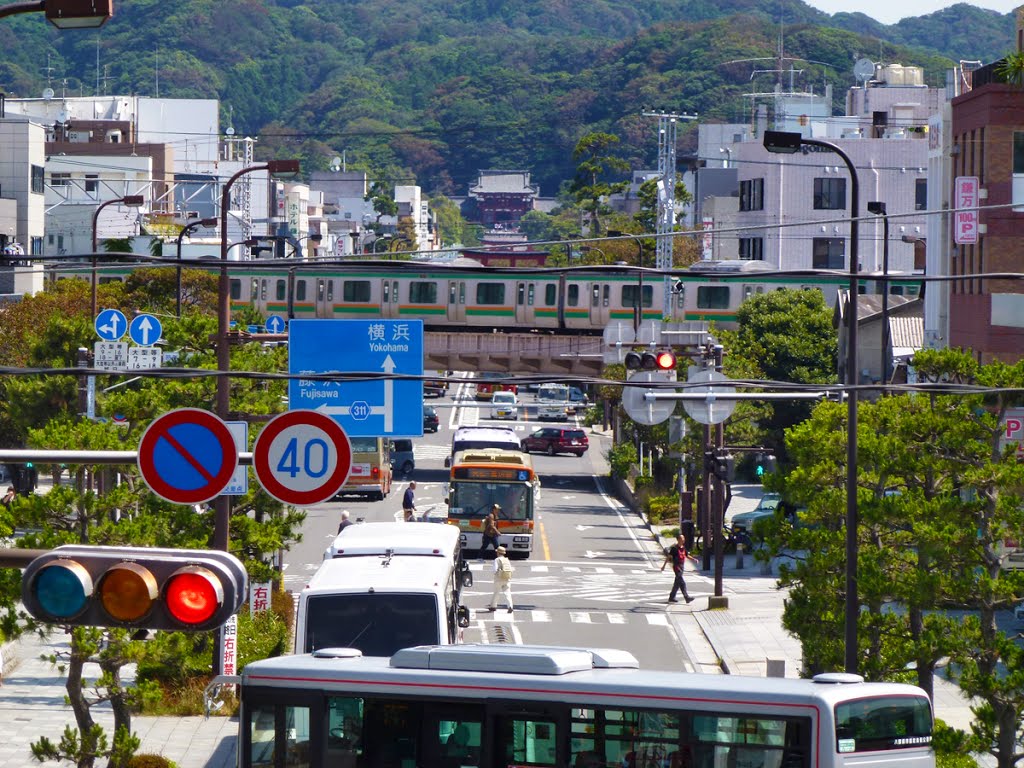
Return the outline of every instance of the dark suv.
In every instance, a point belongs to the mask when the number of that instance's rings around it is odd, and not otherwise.
[[[537,452],[543,452],[553,456],[558,453],[570,453],[581,457],[586,452],[589,446],[588,438],[583,430],[575,428],[561,427],[546,427],[536,431],[521,440],[522,451],[526,453]]]
[[[425,432],[437,432],[439,428],[439,418],[434,408],[429,405],[424,405],[423,424],[423,428]]]

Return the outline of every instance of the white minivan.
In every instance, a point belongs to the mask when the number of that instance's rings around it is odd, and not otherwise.
[[[496,419],[503,419],[518,420],[518,404],[517,395],[510,391],[500,391],[493,394],[491,402],[491,418]]]

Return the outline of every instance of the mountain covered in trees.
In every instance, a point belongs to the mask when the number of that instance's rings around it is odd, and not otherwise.
[[[771,91],[777,82],[820,93],[832,83],[838,111],[858,57],[923,67],[928,85],[943,85],[946,70],[959,60],[995,61],[1013,48],[1014,18],[964,4],[885,26],[860,13],[823,14],[798,0],[463,0],[218,0],[116,0],[114,17],[98,30],[58,32],[36,14],[12,16],[0,22],[0,86],[9,96],[36,97],[49,85],[58,95],[127,94],[220,99],[223,126],[259,138],[258,156],[301,156],[304,169],[326,169],[334,156],[344,155],[349,168],[364,168],[386,183],[418,183],[431,193],[463,194],[482,168],[524,168],[549,196],[575,172],[571,151],[580,137],[596,130],[620,136],[619,154],[635,168],[656,166],[656,123],[640,114],[646,106],[699,115],[702,121],[743,122],[750,120],[752,91]],[[680,131],[681,153],[696,149],[695,123],[687,122]]]

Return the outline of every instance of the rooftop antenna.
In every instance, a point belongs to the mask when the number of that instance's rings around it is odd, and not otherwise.
[[[155,50],[155,98],[159,98],[159,70],[160,66],[159,61],[159,53],[160,49],[158,44]]]
[[[47,64],[44,70],[46,73],[46,87],[43,92],[43,99],[52,99],[54,95],[54,92],[52,88],[52,76],[55,69],[51,64],[51,54],[47,52]]]

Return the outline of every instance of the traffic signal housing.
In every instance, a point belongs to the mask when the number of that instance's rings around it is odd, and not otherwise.
[[[185,550],[181,549],[66,545],[55,549],[33,560],[25,569],[22,580],[22,600],[29,613],[41,621],[62,625],[111,627],[182,631],[204,631],[218,628],[240,608],[247,594],[247,576],[244,566],[233,555],[217,550]]]
[[[676,354],[670,350],[657,350],[659,351],[631,352],[627,353],[624,359],[625,367],[629,370],[664,371],[674,371],[676,367]]]

